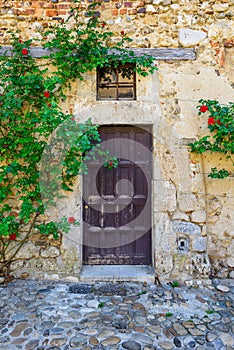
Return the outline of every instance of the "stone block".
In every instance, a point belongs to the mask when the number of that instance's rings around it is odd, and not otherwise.
[[[234,268],[234,256],[232,257],[228,257],[226,261],[228,266]]]
[[[46,250],[42,250],[40,255],[42,256],[40,257],[47,258],[52,258],[57,257],[61,254],[60,253],[59,249],[58,249],[54,247],[50,247]]]
[[[191,47],[195,46],[202,41],[207,37],[207,34],[205,32],[198,30],[194,30],[187,28],[183,28],[179,30],[179,39],[178,37],[179,44],[183,47]]]
[[[229,8],[229,4],[227,3],[225,4],[217,4],[213,5],[213,10],[216,12],[224,12]]]
[[[197,210],[199,211],[194,211],[191,215],[191,221],[192,221],[196,223],[202,223],[206,222],[206,214],[205,210]]]
[[[26,242],[23,247],[19,251],[17,254],[17,258],[28,260],[34,257],[39,257],[39,247],[37,247],[31,242]]]
[[[195,251],[200,252],[204,252],[206,250],[207,246],[207,242],[206,238],[202,237],[197,237],[196,239],[195,237],[192,243],[192,250]]]
[[[178,205],[179,209],[183,212],[188,212],[193,211],[196,209],[197,201],[196,197],[194,194],[190,193],[179,193],[178,198]]]
[[[174,221],[173,224],[173,229],[176,233],[183,234],[200,235],[201,233],[201,228],[200,226],[190,222],[176,221]]]
[[[188,221],[190,220],[189,217],[189,216],[182,212],[178,210],[177,210],[173,213],[172,220]]]
[[[210,267],[211,269],[209,258],[207,254],[205,253],[201,254],[196,254],[192,256],[191,261],[190,270],[191,268],[191,273],[194,277],[205,278],[209,277],[210,273]]]
[[[156,10],[154,6],[152,5],[146,5],[146,12],[151,13],[156,13]]]
[[[176,208],[176,189],[174,185],[169,181],[155,181],[154,184],[154,211],[156,212],[160,212],[164,211],[173,212]]]

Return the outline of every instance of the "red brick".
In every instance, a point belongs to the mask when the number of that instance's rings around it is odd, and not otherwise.
[[[62,15],[66,15],[68,12],[68,10],[59,10],[57,11],[59,16]]]
[[[33,15],[35,13],[35,9],[29,8],[27,9],[26,10],[26,14],[29,15]]]
[[[132,3],[130,2],[124,2],[124,7],[128,8],[131,7],[132,7]]]
[[[35,8],[43,8],[45,3],[46,2],[39,1],[37,2],[32,2],[32,7]]]
[[[221,67],[224,67],[225,63],[225,52],[223,48],[220,50],[220,62],[219,63]]]
[[[115,16],[117,16],[119,12],[117,9],[113,9],[112,11],[112,15]]]
[[[70,5],[68,4],[58,4],[57,7],[59,9],[70,9]]]
[[[58,12],[57,10],[53,10],[49,9],[51,10],[46,10],[45,15],[49,17],[57,16]]]
[[[204,12],[207,14],[211,14],[209,15],[214,14],[214,10],[210,9],[208,9]]]
[[[48,9],[54,9],[55,8],[53,3],[45,3],[43,6],[43,8]]]

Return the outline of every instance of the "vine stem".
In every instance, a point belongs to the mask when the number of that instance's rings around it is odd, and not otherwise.
[[[21,248],[30,236],[31,233],[35,223],[37,219],[40,214],[41,213],[36,213],[35,217],[34,218],[31,223],[30,227],[27,233],[23,239],[21,241],[19,245],[15,251],[7,261],[6,262],[6,257],[3,264],[3,268],[8,266],[13,262],[15,257]]]

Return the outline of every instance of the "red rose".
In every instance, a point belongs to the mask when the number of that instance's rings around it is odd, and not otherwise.
[[[111,160],[109,163],[110,168],[111,167],[113,167],[113,162]]]
[[[26,48],[22,49],[22,53],[23,55],[27,55],[28,54],[28,50],[29,49]]]
[[[49,104],[47,104],[48,107],[52,107],[51,106],[50,102]]]
[[[121,33],[122,37],[125,33],[124,30],[122,30]]]
[[[20,39],[17,41],[20,43],[22,43],[22,40]]]
[[[9,216],[10,215],[11,216],[18,217],[18,213],[14,212],[10,212]]]
[[[17,236],[14,232],[13,234],[9,235],[9,240],[13,240],[11,241],[16,240]]]
[[[209,117],[211,118],[208,118],[208,125],[214,125],[215,123],[215,119],[213,117]]]
[[[200,112],[204,113],[208,111],[208,107],[206,105],[202,105],[199,110],[200,110]]]
[[[222,123],[219,118],[217,121],[217,124],[222,125]]]
[[[107,26],[106,25],[106,23],[104,22],[100,25],[103,27]]]
[[[44,94],[45,97],[48,98],[50,97],[50,93],[47,91],[45,91]]]
[[[64,23],[64,19],[62,19],[61,22]]]
[[[74,224],[73,223],[75,222],[75,218],[73,217],[69,217],[68,219],[68,223]]]

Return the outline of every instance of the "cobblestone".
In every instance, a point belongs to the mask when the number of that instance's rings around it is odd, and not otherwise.
[[[161,287],[153,284],[147,286],[137,283],[106,284],[102,283],[90,284],[76,284],[45,281],[16,280],[0,288],[0,350],[31,350],[67,350],[71,349],[82,350],[104,349],[111,350],[125,350],[197,349],[232,350],[234,345],[234,283],[228,286],[228,291],[214,289],[183,287],[172,288],[169,284],[165,284]]]

